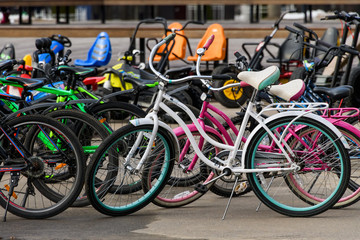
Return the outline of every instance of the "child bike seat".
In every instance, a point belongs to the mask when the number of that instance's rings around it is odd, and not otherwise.
[[[217,61],[224,60],[226,55],[226,40],[223,27],[219,24],[214,24],[210,25],[207,29],[204,35],[199,43],[197,47],[197,49],[202,48],[210,36],[213,35],[215,36],[214,41],[206,52],[206,53],[201,59],[201,61]],[[194,56],[190,56],[186,59],[189,61],[197,61],[198,56],[197,54]]]
[[[351,86],[347,85],[342,85],[344,86],[333,87],[335,88],[319,87],[315,87],[313,90],[315,93],[327,95],[332,101],[336,101],[348,97],[353,93],[353,89]]]
[[[287,101],[295,101],[300,98],[300,97],[303,93],[305,90],[305,85],[304,81],[300,79],[296,79],[289,82],[285,84],[279,85],[273,85],[271,86],[269,91],[270,93],[279,97]]]
[[[171,61],[182,59],[184,59],[186,54],[186,38],[179,35],[185,35],[184,30],[180,30],[182,31],[177,31],[178,35],[174,39],[175,42],[170,54],[168,56],[168,60]],[[162,45],[158,50],[156,56],[155,56],[153,61],[160,61],[162,56],[166,54],[166,52],[164,52],[165,48],[166,45]],[[180,23],[176,22],[174,22],[167,27],[170,29],[180,29],[183,27]],[[171,34],[171,32],[168,32],[167,35]],[[171,47],[172,43],[170,43]],[[163,38],[165,37],[164,35]]]
[[[79,66],[88,67],[99,67],[107,65],[110,61],[112,52],[110,40],[108,34],[105,32],[101,32],[97,37],[94,43],[90,49],[89,48],[87,59],[85,60],[76,59],[74,63]]]
[[[244,71],[239,73],[237,77],[238,77],[238,79],[247,83],[256,89],[261,90],[268,86],[272,84],[279,79],[280,73],[280,71],[278,67],[274,66],[270,66],[263,70],[257,72],[251,71]]]
[[[290,33],[287,38],[281,45],[279,48],[278,54],[277,58],[273,59],[268,59],[267,62],[272,63],[288,63],[292,61],[297,61],[301,60],[304,53],[303,52],[303,43],[302,39],[298,39],[298,41],[295,41],[296,37],[297,37],[295,33]]]

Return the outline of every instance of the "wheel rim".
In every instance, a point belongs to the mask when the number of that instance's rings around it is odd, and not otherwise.
[[[290,202],[284,202],[287,200],[283,196],[280,198],[272,194],[270,189],[265,190],[262,186],[262,181],[257,177],[255,173],[249,175],[252,181],[253,186],[256,185],[257,189],[261,191],[263,196],[270,201],[272,206],[270,206],[272,209],[277,210],[280,208],[290,211],[299,213],[313,210],[318,209],[326,204],[331,201],[335,194],[341,196],[337,193],[340,187],[340,180],[337,181],[328,195],[321,197],[305,192],[301,192],[303,187],[300,187],[300,184],[296,184],[296,178],[292,172],[288,174],[278,178],[279,179],[290,180],[287,185],[297,191],[298,194],[294,194],[298,199],[297,204],[294,200]],[[343,179],[343,170],[342,167],[336,176],[336,179]],[[252,168],[255,168],[255,157],[256,156],[252,155]],[[328,133],[322,132],[326,138],[331,139]],[[311,124],[305,123],[313,128],[318,129],[318,128]],[[260,145],[263,138],[262,138],[257,142],[257,146]],[[277,185],[281,186],[281,184],[271,183],[273,185]],[[306,181],[302,184],[306,187]],[[340,157],[339,161],[344,162]],[[315,178],[308,177],[310,180]],[[339,151],[338,146],[334,146],[338,149]],[[280,125],[273,128],[270,129],[274,129]],[[289,186],[290,183],[293,186]],[[298,195],[301,193],[302,196]],[[301,200],[302,202],[304,205],[301,204]],[[267,204],[269,207],[268,203],[264,203]],[[323,171],[325,173],[327,172]]]
[[[228,88],[223,91],[224,95],[229,99],[233,100],[237,100],[241,98],[243,94],[243,89],[240,87],[234,87],[232,88]],[[225,82],[223,86],[225,86],[233,83],[237,83],[239,81],[232,79],[225,81]]]
[[[104,163],[100,161],[97,164],[95,173],[92,177],[92,190],[95,194],[97,201],[102,207],[111,211],[117,212],[121,212],[132,211],[137,208],[140,207],[151,199],[159,188],[159,185],[164,181],[166,177],[166,173],[170,167],[170,151],[169,147],[167,143],[162,135],[157,135],[157,138],[161,139],[164,144],[163,149],[164,155],[164,159],[163,167],[167,170],[161,171],[158,177],[158,181],[151,186],[151,188],[146,190],[145,193],[138,193],[139,197],[135,194],[142,189],[141,188],[134,191],[121,192],[121,187],[118,187],[118,191],[111,191],[105,192],[98,197],[100,187],[98,190],[96,184],[101,185],[96,180],[96,175],[99,170]],[[122,137],[126,138],[131,135],[145,130],[139,129],[141,130],[135,130]],[[121,140],[119,138],[118,141],[114,142],[103,155],[104,156],[109,153],[108,150],[112,148]],[[114,198],[115,200],[107,202],[103,199],[106,194],[108,198]],[[117,166],[113,166],[114,169],[124,167],[120,164]],[[116,196],[118,197],[119,203],[115,202]],[[111,179],[105,178],[105,183]],[[131,194],[135,197],[131,199]],[[115,181],[115,179],[118,176],[113,176]],[[125,202],[127,198],[128,202]],[[137,183],[137,181],[133,180]],[[123,199],[121,198],[123,195]],[[101,158],[105,159],[104,157]]]

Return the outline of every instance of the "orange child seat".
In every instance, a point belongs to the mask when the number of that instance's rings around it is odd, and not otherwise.
[[[206,53],[201,59],[201,61],[217,61],[224,60],[226,56],[226,40],[223,27],[219,24],[216,23],[209,26],[206,31],[198,45],[197,48],[202,48],[206,42],[208,38],[212,35],[216,36],[215,37],[213,42],[209,48],[206,52]],[[198,54],[194,55],[196,56],[190,56],[186,59],[189,61],[197,61]]]
[[[181,59],[184,59],[186,54],[186,41],[185,37],[179,36],[184,34],[184,30],[180,30],[182,31],[177,31],[180,35],[177,35],[176,36],[174,40],[175,42],[170,54],[169,53],[168,60],[171,61],[177,60]],[[161,59],[161,54],[164,52],[166,44],[164,44],[158,49],[157,54],[155,56],[153,61],[160,61]],[[180,23],[176,22],[174,22],[167,27],[170,29],[180,29],[183,27]],[[168,32],[167,35],[171,34],[171,32]],[[170,48],[172,43],[169,44]],[[163,38],[165,37],[164,35]]]

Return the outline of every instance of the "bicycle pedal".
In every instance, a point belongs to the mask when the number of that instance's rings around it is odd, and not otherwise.
[[[247,187],[248,189],[248,185],[247,181],[246,181],[239,183],[235,188],[235,193],[238,194],[242,193],[242,192],[246,191]]]
[[[196,184],[194,189],[199,192],[202,193],[206,193],[208,190],[209,189],[205,186],[207,185],[200,184]]]

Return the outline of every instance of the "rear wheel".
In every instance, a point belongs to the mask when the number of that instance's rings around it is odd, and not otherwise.
[[[294,121],[294,117],[285,117],[271,121],[267,125],[276,137],[280,131],[289,147],[284,149],[290,154],[293,161],[299,169],[278,171],[252,173],[246,174],[253,191],[262,202],[267,206],[277,212],[285,215],[297,217],[306,217],[319,214],[331,208],[342,196],[348,186],[350,174],[350,163],[347,151],[338,136],[321,122],[315,121],[311,118],[301,117]],[[246,168],[253,169],[258,171],[276,167],[291,167],[288,160],[280,149],[274,149],[270,152],[258,151],[258,149],[264,145],[269,148],[275,146],[270,140],[269,134],[265,129],[260,129],[252,138],[245,156],[246,162]],[[283,132],[286,128],[288,132]]]
[[[104,125],[100,123],[97,119],[88,114],[77,110],[66,109],[64,110],[56,110],[46,115],[51,117],[61,122],[69,127],[75,134],[79,140],[83,151],[86,158],[86,164],[90,161],[91,156],[93,155],[95,151],[98,147],[110,133],[107,130]],[[82,191],[77,199],[72,206],[77,207],[82,207],[90,204],[85,193],[85,187],[83,187]]]
[[[360,154],[359,150],[360,146],[360,137],[356,135],[351,131],[343,127],[336,126],[344,136],[350,146],[349,153],[351,168],[351,172],[350,179],[348,187],[343,195],[339,201],[335,204],[333,208],[342,208],[347,207],[359,201],[360,199],[360,180],[358,174],[360,167]]]
[[[29,159],[32,164],[32,168],[20,172],[18,183],[11,198],[8,210],[15,215],[26,218],[36,219],[52,217],[60,213],[69,207],[76,199],[80,192],[84,182],[84,156],[81,150],[81,146],[75,135],[67,128],[60,123],[50,118],[43,116],[31,116],[29,115],[11,120],[7,123],[11,128],[11,132],[6,132],[11,136],[18,139],[24,146],[31,155]],[[10,172],[2,172],[0,175],[0,203],[4,208],[8,197],[8,189],[11,179]],[[4,134],[0,134],[0,140],[2,145],[11,156],[13,161],[17,160],[24,163],[23,159],[12,146],[7,144],[8,140]],[[5,166],[5,159],[0,159],[0,165]]]

